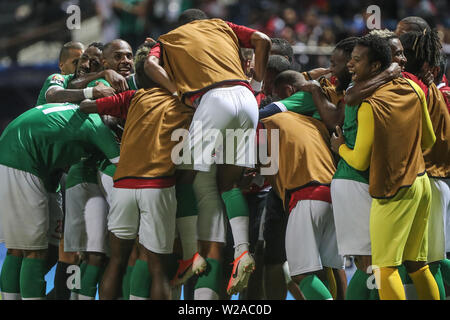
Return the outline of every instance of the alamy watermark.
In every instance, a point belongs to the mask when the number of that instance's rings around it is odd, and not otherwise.
[[[270,139],[268,139],[268,129],[226,129],[222,130],[209,128],[204,128],[202,121],[193,121],[191,125],[191,133],[186,129],[177,129],[172,132],[171,141],[180,141],[172,148],[171,158],[173,163],[178,166],[182,165],[197,166],[209,166],[213,164],[230,164],[247,167],[261,166],[261,175],[275,175],[278,171],[279,141],[279,129],[274,129],[270,130]]]
[[[66,25],[69,30],[81,29],[81,10],[79,6],[77,5],[69,5],[66,10],[66,13],[70,15],[69,16],[66,20]]]
[[[366,22],[366,25],[369,30],[378,29],[382,28],[381,27],[381,10],[379,6],[377,5],[369,5],[371,6],[367,7],[366,12],[368,15]]]

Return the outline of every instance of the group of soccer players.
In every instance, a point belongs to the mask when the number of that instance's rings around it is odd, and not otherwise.
[[[395,31],[379,30],[340,41],[331,54],[330,67],[301,72],[288,42],[220,19],[209,19],[200,9],[188,9],[179,16],[178,27],[154,40],[147,37],[134,54],[129,44],[119,38],[106,44],[69,42],[62,47],[59,59],[60,73],[48,76],[34,106],[11,122],[0,137],[0,239],[8,249],[0,277],[2,299],[51,299],[94,300],[98,291],[100,299],[179,299],[182,285],[185,299],[207,300],[228,299],[239,292],[241,299],[284,299],[288,289],[297,300],[358,299],[445,299],[450,285],[450,263],[445,254],[450,251],[449,215],[450,211],[450,89],[444,75],[446,59],[437,34],[419,16],[402,19]],[[357,270],[348,283],[344,269],[344,257],[354,258]],[[45,274],[56,264],[54,289],[46,294]]]

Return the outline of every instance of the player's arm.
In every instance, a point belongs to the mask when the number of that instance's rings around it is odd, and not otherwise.
[[[70,102],[77,103],[85,99],[96,99],[111,96],[115,94],[115,90],[102,84],[95,86],[96,87],[81,89],[65,89],[61,87],[57,86],[53,86],[48,89],[46,93],[46,99],[48,103],[57,103]]]
[[[118,92],[122,92],[128,90],[128,84],[125,78],[121,75],[115,71],[111,69],[107,69],[96,73],[89,73],[78,77],[69,82],[68,89],[82,89],[86,87],[89,83],[100,78],[105,78],[109,84],[110,83],[112,88],[113,88]]]
[[[97,113],[100,115],[110,115],[116,117],[126,119],[127,115],[130,104],[136,90],[129,90],[110,97],[101,98],[96,100],[92,100],[88,99],[81,102],[80,107],[80,111],[87,113]]]
[[[363,103],[358,111],[358,129],[354,149],[350,149],[346,144],[340,127],[336,127],[336,133],[333,133],[331,140],[331,146],[333,151],[337,153],[351,166],[357,170],[364,171],[368,169],[370,165],[371,152],[374,139],[374,121],[372,107],[367,103]]]
[[[147,76],[155,82],[159,84],[173,94],[177,92],[176,86],[170,78],[168,74],[165,70],[160,64],[161,54],[161,47],[158,42],[151,50],[144,64],[144,70]]]
[[[303,73],[305,77],[305,79],[312,80],[316,80],[323,76],[324,76],[330,73],[331,72],[329,68],[316,68],[309,71]]]
[[[398,64],[394,62],[385,70],[379,74],[372,78],[367,80],[356,83],[351,87],[346,90],[345,97],[345,103],[350,106],[355,106],[360,104],[363,100],[371,95],[376,91],[378,87],[388,82],[397,77],[401,75],[401,69]]]
[[[342,126],[344,119],[344,109],[341,102],[337,105],[335,105],[328,100],[326,96],[323,92],[320,85],[317,81],[308,81],[300,87],[300,90],[311,93],[312,98],[322,120],[327,127],[330,131],[334,130],[338,126]]]

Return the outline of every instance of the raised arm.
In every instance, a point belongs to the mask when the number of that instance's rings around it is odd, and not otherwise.
[[[260,82],[264,79],[268,60],[272,44],[270,38],[266,34],[256,31],[252,33],[250,40],[251,44],[254,49],[255,53],[255,59],[254,74],[253,79]]]
[[[344,119],[344,106],[340,101],[337,106],[330,102],[322,91],[320,84],[316,81],[308,81],[300,87],[301,92],[302,91],[310,92],[312,96],[315,105],[319,113],[322,120],[330,131],[334,130],[336,126],[342,126]]]
[[[170,78],[164,68],[160,64],[161,52],[161,48],[158,42],[151,50],[144,64],[144,70],[147,76],[151,78],[155,82],[159,84],[173,94],[177,92],[176,86]]]
[[[87,113],[97,113],[100,115],[110,115],[115,117],[120,118],[126,119],[131,100],[134,96],[135,90],[129,90],[113,96],[99,99],[93,100],[88,99],[81,102],[80,107],[80,111]]]
[[[96,99],[111,96],[115,94],[115,90],[102,84],[95,86],[96,87],[81,89],[63,89],[62,87],[54,86],[50,88],[46,93],[46,99],[48,103],[59,103],[70,102],[77,103],[85,99]]]
[[[115,71],[111,69],[107,69],[96,73],[91,73],[85,74],[76,78],[69,82],[68,89],[82,89],[86,87],[92,81],[100,78],[104,78],[110,83],[112,88],[114,88],[116,92],[122,92],[128,90],[128,85],[126,79],[121,75]]]

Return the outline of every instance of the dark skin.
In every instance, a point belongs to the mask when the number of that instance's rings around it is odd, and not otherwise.
[[[110,47],[104,50],[102,62],[105,69],[111,69],[115,71],[125,78],[131,75],[134,71],[133,53],[131,48],[129,44],[121,39],[112,41]]]
[[[109,64],[105,67],[104,58],[105,53],[102,53],[98,48],[91,46],[85,51],[80,59],[81,60],[80,71],[77,75],[76,79],[72,80],[68,87],[70,89],[81,89],[86,87],[91,81],[101,78],[105,78],[111,86],[116,92],[120,92],[128,90],[128,85],[126,81],[126,76],[130,75],[134,71],[133,66],[122,74],[118,71],[117,65]],[[111,47],[107,54],[110,54],[111,49],[115,49]]]
[[[381,63],[378,61],[370,62],[368,55],[368,48],[357,44],[354,49],[350,60],[347,65],[349,70],[352,75],[352,80],[356,83],[367,80],[379,74],[380,74]],[[331,138],[331,147],[334,152],[339,153],[339,146],[345,143],[345,138],[344,138],[340,127],[336,127],[336,133]],[[371,264],[371,256],[356,256],[355,260],[357,268],[367,273],[367,269]],[[408,273],[413,273],[426,265],[426,262],[420,261],[403,261]]]
[[[91,46],[85,50],[85,51],[78,61],[77,66],[75,71],[76,79],[83,78],[85,82],[86,78],[85,75],[92,71],[99,72],[102,68],[100,61],[102,53],[98,48]],[[83,89],[64,89],[54,86],[49,89],[46,94],[46,98],[48,103],[69,102],[73,102],[77,103],[85,99]],[[113,88],[107,87],[101,84],[93,88],[93,95],[94,99],[114,95],[115,92]],[[85,87],[89,83],[86,82]],[[70,88],[70,82],[68,86]]]

